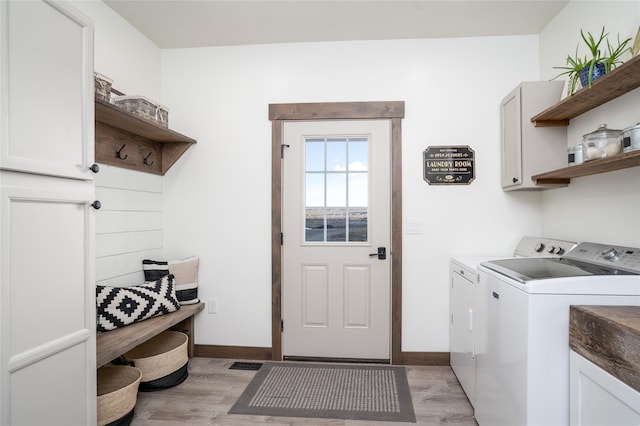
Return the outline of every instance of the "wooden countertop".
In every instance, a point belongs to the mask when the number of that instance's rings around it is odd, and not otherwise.
[[[636,390],[640,392],[640,306],[570,306],[569,342],[571,349],[578,353],[612,375]]]

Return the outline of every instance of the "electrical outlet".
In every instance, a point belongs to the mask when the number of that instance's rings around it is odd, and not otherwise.
[[[217,314],[217,299],[215,298],[211,298],[207,300],[208,313],[211,314]]]

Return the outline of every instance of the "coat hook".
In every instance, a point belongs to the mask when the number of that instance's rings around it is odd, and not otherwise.
[[[123,156],[121,155],[121,151],[125,148],[126,144],[123,144],[121,148],[118,150],[117,150],[115,154],[117,159],[125,160],[128,156],[128,154],[126,154]]]
[[[148,162],[148,158],[152,155],[153,152],[150,152],[145,158],[144,156],[143,163],[148,166],[152,166],[154,163],[154,161]]]

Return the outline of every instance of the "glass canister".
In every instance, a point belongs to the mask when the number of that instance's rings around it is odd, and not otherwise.
[[[638,150],[640,150],[640,123],[633,126],[623,129],[622,136],[623,152],[628,152]]]
[[[576,147],[569,147],[567,150],[567,162],[569,166],[575,165],[575,151]]]
[[[568,157],[568,165],[570,166],[575,165],[582,164],[584,160],[583,151],[583,146],[580,144],[576,146],[569,147],[567,151]]]
[[[582,144],[584,152],[584,161],[587,161],[614,156],[622,152],[622,147],[621,140],[622,130],[608,129],[606,124],[601,124],[596,131],[584,135]]]

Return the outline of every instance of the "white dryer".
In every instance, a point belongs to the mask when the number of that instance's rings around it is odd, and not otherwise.
[[[501,256],[471,256],[455,257],[450,260],[450,364],[472,406],[475,402],[475,349],[474,326],[474,294],[478,276],[477,265],[484,261],[513,257],[558,257],[575,247],[576,242],[541,237],[525,236],[519,242],[512,253]]]

